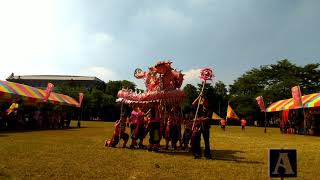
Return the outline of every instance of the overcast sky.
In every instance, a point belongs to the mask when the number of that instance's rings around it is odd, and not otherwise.
[[[209,0],[163,1],[99,0],[58,0],[54,1],[46,0],[2,0],[0,4],[0,79],[4,80],[13,72],[18,75],[35,74],[52,74],[85,75],[96,76],[104,81],[126,79],[133,81],[141,86],[141,80],[134,79],[133,72],[135,68],[140,68],[145,70],[159,60],[168,59],[172,60],[174,67],[183,70],[187,75],[187,82],[199,82],[197,69],[204,67],[212,67],[216,75],[215,81],[220,80],[230,85],[238,77],[249,69],[271,63],[286,58],[299,65],[320,62],[320,0],[266,0],[262,1],[252,0]]]

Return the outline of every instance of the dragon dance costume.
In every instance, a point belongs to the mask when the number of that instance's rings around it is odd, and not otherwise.
[[[151,117],[148,121],[148,123],[146,129],[146,135],[149,131],[149,137],[150,135],[149,142],[149,146],[148,150],[152,151],[150,150],[158,151],[160,146],[161,136],[161,123],[160,118],[156,117]]]
[[[166,125],[165,135],[166,141],[166,149],[168,149],[169,140],[170,142],[171,140],[171,144],[174,149],[177,149],[177,147],[176,145],[179,139],[179,128],[177,120],[174,116],[169,115]]]
[[[105,146],[111,147],[115,147],[119,142],[120,139],[122,139],[124,140],[123,147],[126,147],[127,141],[128,143],[129,135],[125,132],[126,128],[126,122],[123,120],[117,120],[114,125],[115,127],[112,138],[111,140],[107,140],[105,143]]]
[[[139,147],[143,147],[143,140],[145,136],[144,121],[144,113],[140,111],[134,111],[136,110],[132,111],[130,119],[131,123],[130,125],[131,133],[132,142],[130,147],[133,147],[137,145],[137,141],[139,138]]]

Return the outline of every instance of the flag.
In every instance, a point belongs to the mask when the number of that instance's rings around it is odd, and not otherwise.
[[[43,101],[46,102],[47,102],[48,98],[49,98],[51,93],[54,86],[53,84],[49,82],[47,85],[46,93]]]
[[[238,116],[237,116],[233,110],[230,105],[228,105],[227,114],[227,118],[235,119],[240,120]]]
[[[288,122],[289,116],[289,108],[288,110],[284,110],[283,113],[283,117],[282,118],[285,123]]]
[[[83,99],[84,94],[83,93],[79,93],[79,106],[77,107],[81,107]]]
[[[258,96],[256,99],[257,102],[260,108],[261,112],[265,112],[266,109],[265,108],[263,98],[262,96]]]
[[[280,128],[283,128],[283,125],[288,122],[289,116],[289,109],[285,110],[283,110],[281,115],[280,118]]]
[[[223,119],[221,117],[214,112],[212,114],[212,119],[214,120],[218,120]]]
[[[292,92],[292,96],[294,101],[294,106],[297,107],[302,107],[302,102],[301,95],[300,86],[295,86],[291,88]]]
[[[8,116],[10,114],[15,110],[18,109],[19,105],[20,104],[15,103],[11,103],[13,104],[6,110]]]

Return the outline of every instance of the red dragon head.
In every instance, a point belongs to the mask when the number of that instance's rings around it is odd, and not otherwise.
[[[170,61],[159,61],[154,67],[156,72],[160,74],[164,74],[172,69],[171,66],[172,62]]]

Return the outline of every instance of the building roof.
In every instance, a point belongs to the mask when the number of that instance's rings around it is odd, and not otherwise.
[[[103,81],[96,77],[92,76],[80,76],[62,75],[14,75],[13,73],[6,79],[9,80],[17,79],[26,80],[68,80],[85,81],[99,81],[103,82]]]

